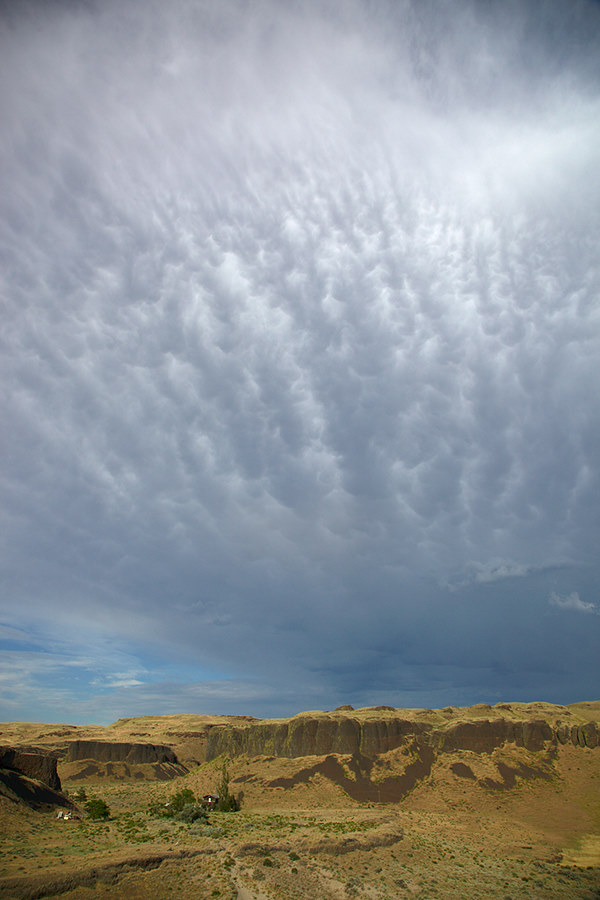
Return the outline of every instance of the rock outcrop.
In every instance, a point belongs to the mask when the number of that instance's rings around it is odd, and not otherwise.
[[[41,782],[56,792],[61,790],[61,784],[57,769],[57,761],[54,756],[41,752],[34,752],[3,746],[0,749],[0,768],[9,770]]]
[[[345,716],[323,717],[302,716],[279,722],[263,722],[242,726],[215,726],[208,734],[206,753],[207,761],[223,754],[233,757],[242,755],[287,757],[322,756],[331,754],[360,755],[371,758],[402,746],[409,740],[416,739],[439,752],[471,751],[486,754],[506,744],[513,744],[531,751],[539,751],[558,743],[591,748],[600,746],[600,728],[594,721],[583,725],[550,724],[542,718],[517,721],[503,717],[470,721],[451,722],[440,728],[429,723],[392,717],[372,718],[362,721],[350,715]]]
[[[492,721],[488,720],[451,724],[431,735],[431,743],[437,750],[446,751],[469,750],[479,753],[491,753],[494,749],[507,743],[512,743],[533,751],[542,750],[546,744],[554,739],[553,730],[545,720],[539,720],[516,722],[500,718]]]
[[[178,760],[173,750],[167,746],[144,743],[116,742],[85,740],[77,740],[69,743],[66,751],[65,762],[72,762],[90,759],[99,762],[124,762],[132,765],[162,763],[178,764]]]
[[[246,726],[216,726],[209,732],[205,757],[210,760],[224,753],[230,756],[280,756],[292,758],[333,754],[360,754],[371,757],[401,746],[409,736],[424,734],[432,726],[396,718],[362,721],[351,717],[325,718],[303,716],[282,722],[260,722]]]
[[[581,725],[572,725],[568,731],[567,741],[563,741],[565,744],[570,739],[571,743],[576,746],[594,748],[600,746],[600,728],[598,723],[592,722]]]

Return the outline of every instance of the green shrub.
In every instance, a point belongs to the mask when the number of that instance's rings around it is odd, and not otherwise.
[[[224,762],[221,773],[221,780],[218,786],[217,793],[219,797],[216,807],[217,810],[227,812],[240,810],[240,804],[234,795],[229,792],[230,775],[226,764]]]
[[[204,808],[200,805],[196,803],[187,803],[175,816],[176,820],[187,823],[192,823],[200,820],[207,821],[207,814]]]
[[[169,802],[169,807],[176,813],[180,812],[185,806],[196,803],[196,799],[192,791],[188,788],[184,788],[174,795]]]
[[[105,801],[98,798],[91,798],[86,802],[84,807],[90,818],[94,820],[107,819],[110,815],[110,811],[108,806]]]
[[[165,804],[161,804],[155,800],[149,803],[147,808],[150,815],[166,818],[172,818],[179,815],[186,807],[197,805],[197,801],[192,791],[188,788],[184,788],[173,795],[169,801]]]

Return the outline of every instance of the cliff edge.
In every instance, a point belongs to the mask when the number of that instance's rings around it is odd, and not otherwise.
[[[581,721],[581,711],[574,713],[567,707],[554,707],[547,704],[514,705],[500,704],[496,707],[482,705],[465,709],[449,708],[445,710],[395,710],[388,707],[354,711],[346,706],[331,713],[304,713],[286,720],[265,720],[239,725],[217,725],[209,730],[205,757],[209,761],[219,756],[271,756],[292,758],[333,754],[374,757],[400,747],[415,739],[438,752],[470,751],[487,754],[508,743],[532,751],[540,751],[552,745],[569,744],[579,747],[595,748],[600,745],[600,726],[598,721]]]

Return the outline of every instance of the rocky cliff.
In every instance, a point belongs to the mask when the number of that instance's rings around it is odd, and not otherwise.
[[[546,744],[555,740],[555,735],[550,725],[545,720],[513,721],[500,718],[493,720],[486,720],[475,722],[464,722],[452,724],[431,734],[429,740],[433,747],[441,751],[469,750],[480,753],[490,753],[496,748],[507,743],[512,743],[533,751],[543,750]]]
[[[401,719],[370,720],[363,722],[350,717],[324,718],[303,716],[282,722],[272,723],[267,721],[245,726],[216,726],[208,733],[206,759],[210,760],[224,753],[230,755],[301,757],[326,755],[331,753],[373,756],[400,747],[408,737],[426,733],[430,726]]]
[[[161,763],[168,763],[177,764],[178,760],[173,750],[166,746],[147,743],[118,742],[85,740],[75,740],[68,744],[65,757],[65,762],[71,762],[90,759],[99,762],[124,762],[131,765]]]
[[[502,718],[455,722],[441,725],[388,716],[363,720],[348,715],[335,717],[303,716],[279,722],[260,722],[244,726],[215,726],[208,734],[206,753],[207,761],[223,754],[233,757],[242,755],[288,757],[321,756],[330,754],[359,755],[371,758],[396,748],[415,738],[439,752],[466,750],[487,754],[505,744],[512,744],[533,751],[539,751],[552,744],[567,744],[592,748],[600,746],[600,728],[595,721],[579,725],[569,725],[558,722],[553,725],[543,719],[514,720]]]
[[[576,746],[594,748],[600,746],[600,726],[595,722],[590,722],[580,725],[558,724],[555,730],[556,737],[559,743],[564,745],[570,743]]]
[[[60,775],[70,780],[88,777],[129,777],[157,779],[177,777],[188,769],[220,755],[257,757],[264,756],[295,758],[336,754],[372,758],[418,741],[420,748],[429,748],[436,754],[468,751],[487,754],[504,745],[524,748],[531,751],[568,746],[591,749],[600,747],[600,701],[587,701],[565,706],[542,702],[485,704],[439,709],[403,709],[384,706],[355,709],[348,705],[329,712],[314,711],[276,720],[210,715],[147,716],[120,720],[110,726],[75,726],[28,723],[2,723],[1,744],[21,753],[41,756],[43,760],[28,759],[27,770],[41,772],[47,784],[55,767],[50,757],[58,758]],[[91,760],[97,768],[86,765]]]
[[[41,782],[56,792],[61,790],[61,783],[57,771],[57,759],[51,755],[40,752],[26,752],[22,750],[3,746],[0,750],[0,768],[15,772]]]

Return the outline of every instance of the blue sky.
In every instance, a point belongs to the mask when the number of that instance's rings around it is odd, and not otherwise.
[[[600,9],[592,2],[260,2],[185,0],[6,4],[0,12],[0,229],[2,428],[0,439],[0,719],[109,723],[120,716],[182,712],[281,715],[342,704],[420,706],[540,699],[564,703],[599,696],[600,222]]]

